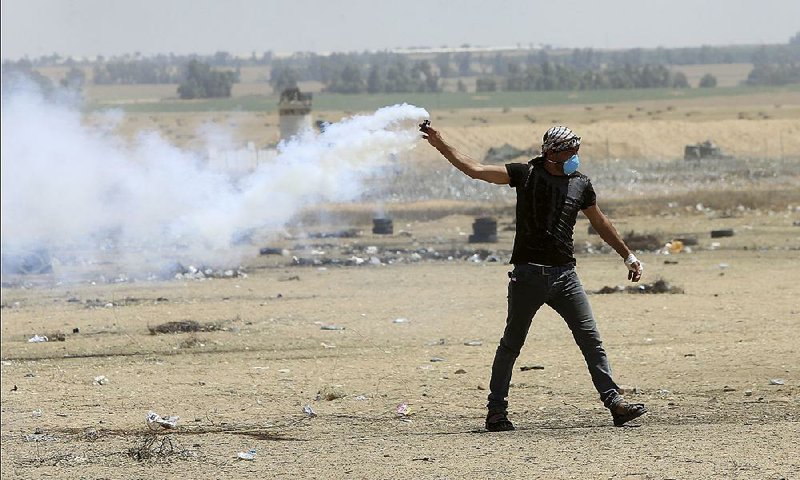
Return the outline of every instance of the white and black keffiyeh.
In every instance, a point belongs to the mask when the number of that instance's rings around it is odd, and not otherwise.
[[[542,146],[541,150],[543,154],[554,152],[558,152],[579,147],[580,145],[581,137],[577,136],[572,130],[564,126],[556,126],[551,128],[544,134]]]

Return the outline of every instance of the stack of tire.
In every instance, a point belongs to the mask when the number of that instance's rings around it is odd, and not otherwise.
[[[391,218],[373,218],[373,226],[372,233],[382,235],[389,235],[393,234],[393,222]]]
[[[495,218],[491,217],[480,217],[475,219],[473,226],[473,234],[469,236],[469,243],[497,243],[497,222]]]

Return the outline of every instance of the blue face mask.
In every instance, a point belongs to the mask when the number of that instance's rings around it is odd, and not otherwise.
[[[565,162],[563,164],[563,170],[564,174],[569,175],[577,171],[580,164],[579,156],[576,154],[571,157]]]

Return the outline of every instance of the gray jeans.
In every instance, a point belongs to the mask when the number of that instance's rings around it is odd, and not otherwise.
[[[612,378],[609,363],[591,309],[587,296],[573,266],[555,267],[541,267],[523,264],[516,266],[509,275],[510,279],[508,290],[508,313],[505,330],[494,359],[487,406],[490,412],[506,411],[508,404],[507,400],[514,364],[526,339],[533,317],[540,307],[546,303],[564,318],[585,359],[592,381],[604,404],[609,407],[619,398],[618,387]]]

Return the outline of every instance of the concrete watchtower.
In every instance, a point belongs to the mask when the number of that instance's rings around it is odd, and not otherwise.
[[[284,142],[304,130],[312,128],[311,118],[312,102],[312,93],[302,93],[297,87],[285,89],[281,94],[279,105],[280,140]]]

